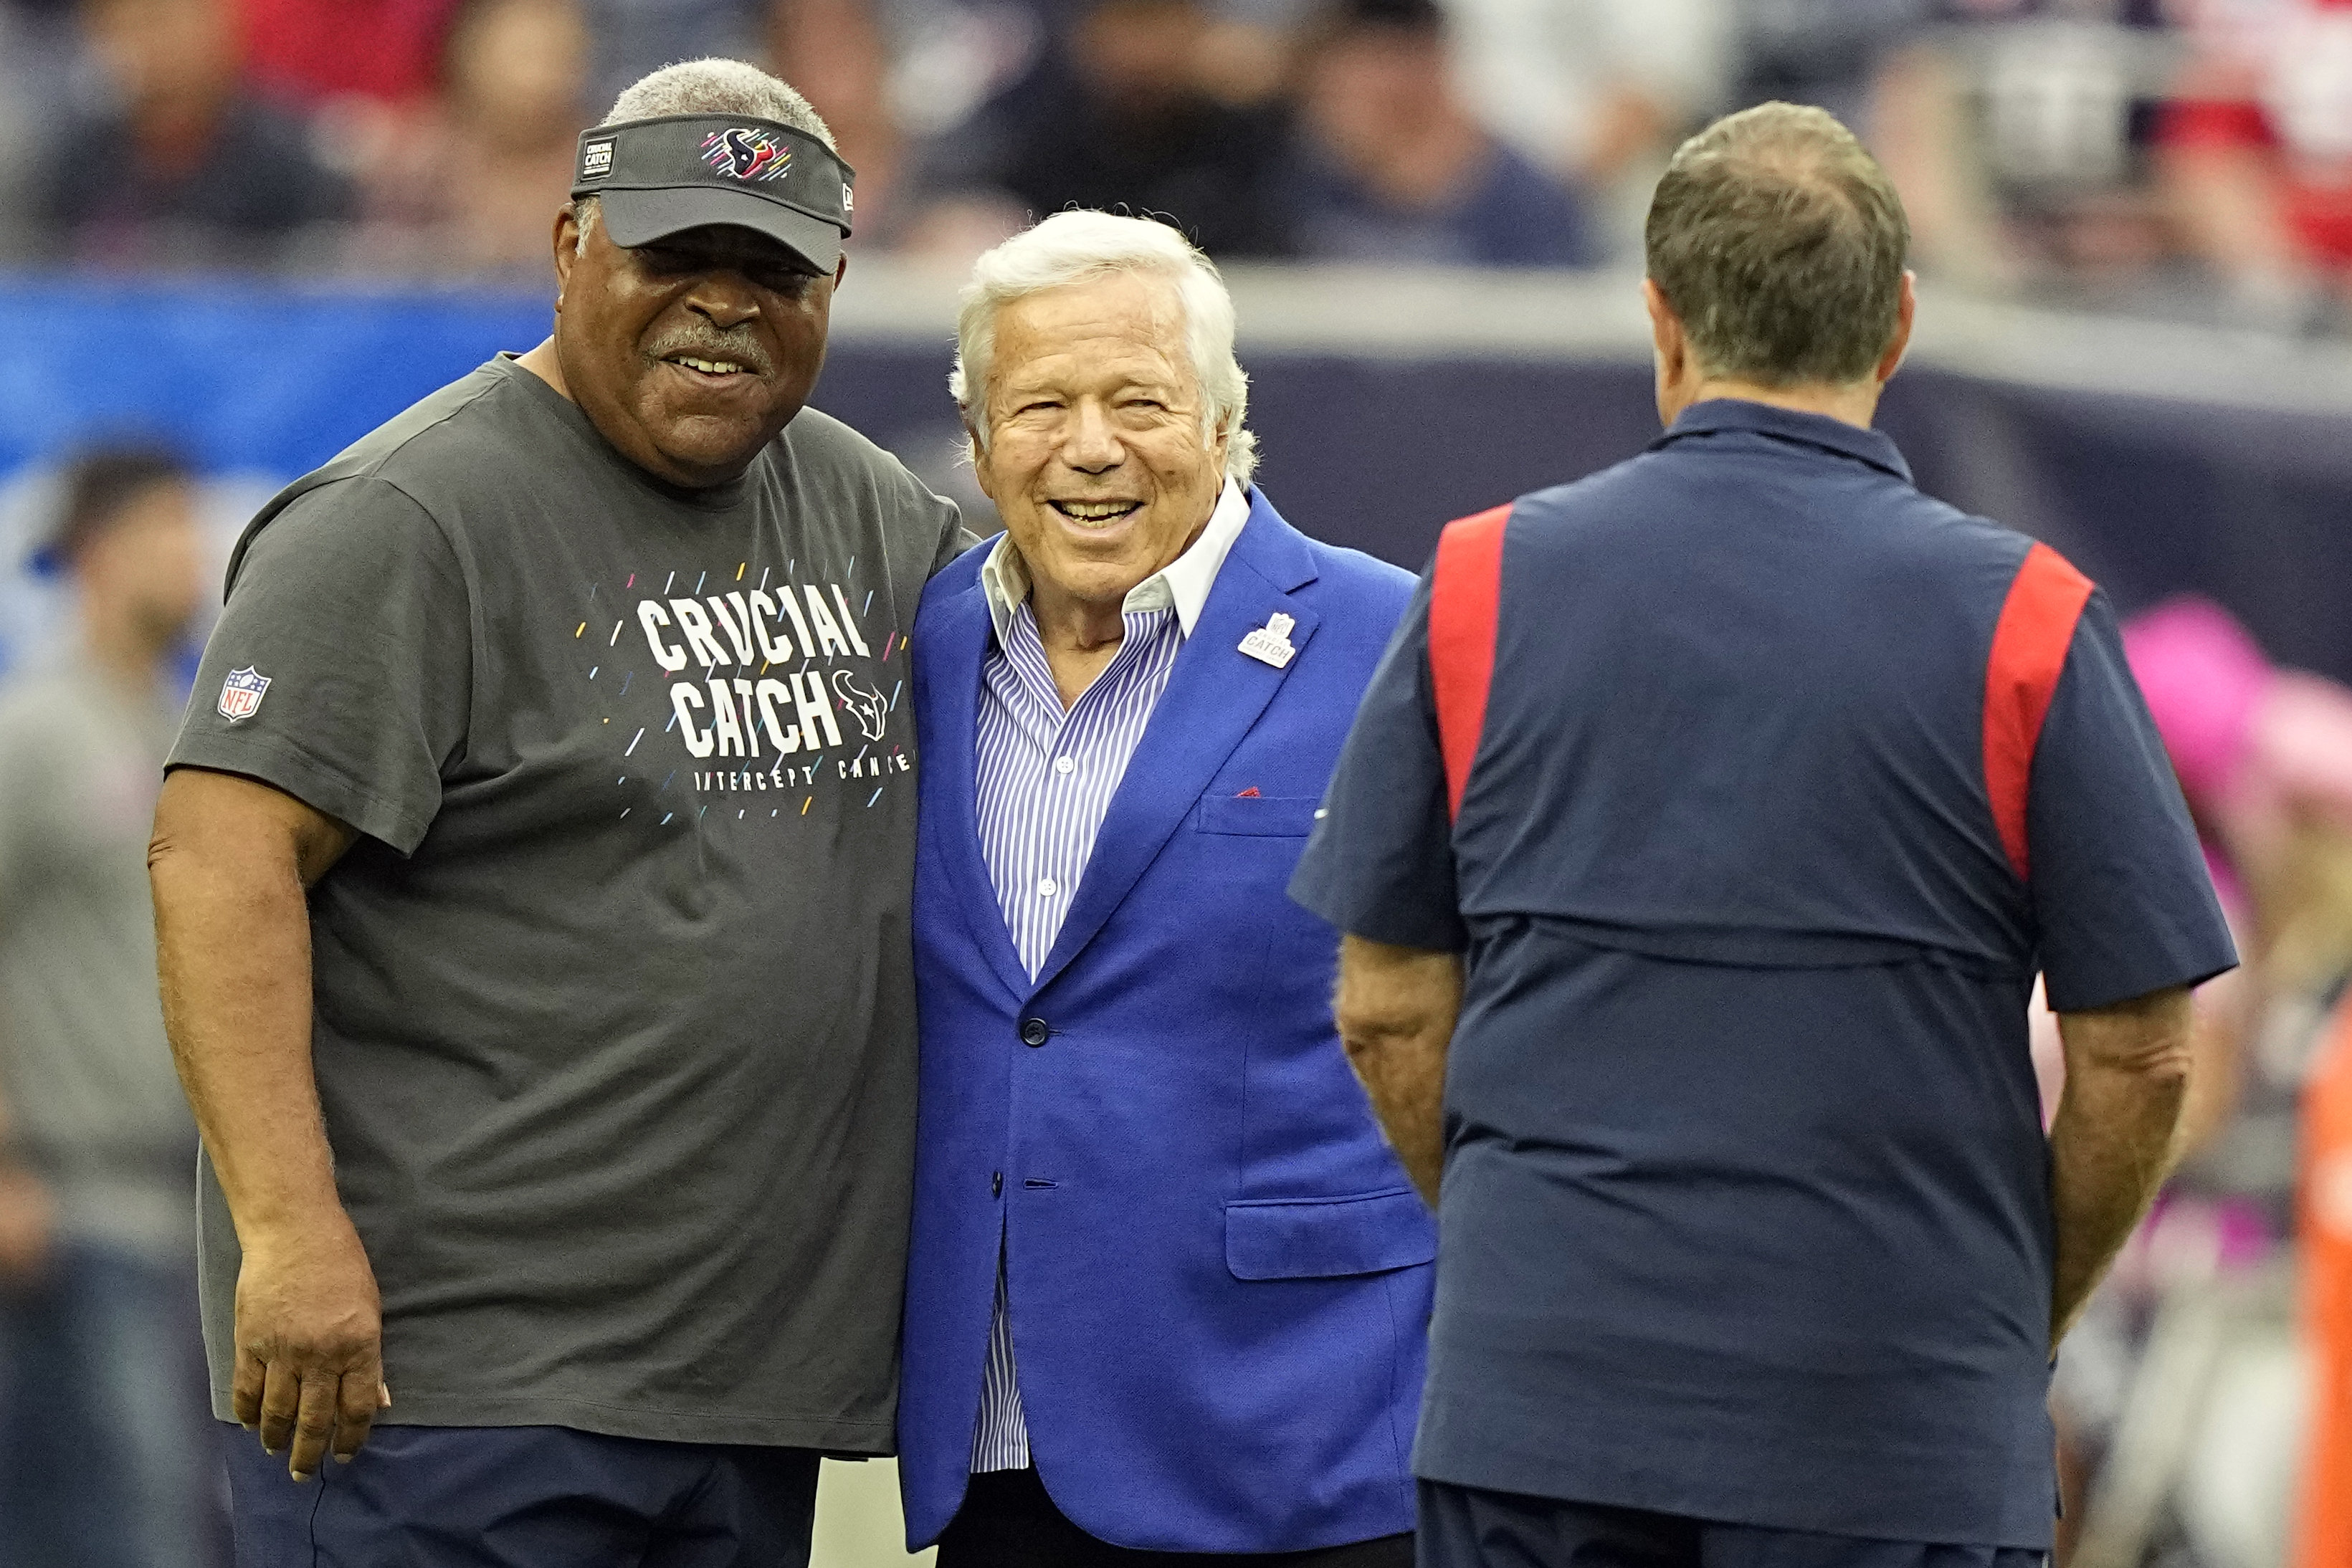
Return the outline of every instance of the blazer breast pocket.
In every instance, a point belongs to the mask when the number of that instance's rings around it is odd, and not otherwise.
[[[1431,1262],[1437,1251],[1434,1220],[1418,1193],[1406,1187],[1336,1197],[1228,1201],[1224,1208],[1226,1260],[1232,1275],[1243,1281],[1335,1278],[1378,1273]]]
[[[1311,831],[1322,802],[1320,797],[1213,796],[1202,800],[1196,828],[1205,833],[1248,837],[1304,837]]]

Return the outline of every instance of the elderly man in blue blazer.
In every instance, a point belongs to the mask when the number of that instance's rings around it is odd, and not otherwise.
[[[1248,484],[1254,459],[1230,300],[1213,266],[1171,228],[1149,221],[1069,211],[982,256],[964,300],[954,380],[979,478],[1007,527],[932,580],[913,640],[923,785],[914,927],[921,1025],[920,1123],[898,1431],[909,1544],[940,1543],[940,1568],[1085,1568],[1203,1553],[1337,1568],[1411,1563],[1414,1500],[1408,1457],[1422,1379],[1434,1236],[1427,1212],[1376,1126],[1330,1021],[1336,933],[1284,894],[1354,712],[1413,587],[1406,572],[1300,535]]]

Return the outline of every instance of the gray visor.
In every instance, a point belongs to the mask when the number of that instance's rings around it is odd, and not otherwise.
[[[748,228],[775,240],[818,274],[834,272],[851,226],[853,171],[809,133],[774,121],[732,115],[688,115],[635,120],[598,127],[582,133],[572,197],[599,197],[606,232],[615,244],[631,248],[689,229],[719,224]]]

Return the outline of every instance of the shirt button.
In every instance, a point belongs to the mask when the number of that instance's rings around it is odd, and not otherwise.
[[[1037,1017],[1023,1020],[1020,1026],[1020,1037],[1024,1043],[1033,1048],[1043,1047],[1051,1032],[1046,1021]]]
[[[1058,884],[1055,880],[1050,877],[1041,878],[1037,885],[1037,891],[1040,896],[1051,898],[1058,893]]]
[[[1058,774],[1067,775],[1075,772],[1076,765],[1074,758],[1067,756],[1056,758],[1054,763],[1054,768]]]

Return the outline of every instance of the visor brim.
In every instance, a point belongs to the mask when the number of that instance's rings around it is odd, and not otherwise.
[[[777,242],[815,274],[829,277],[836,268],[842,254],[842,232],[835,224],[749,193],[702,186],[614,190],[598,193],[604,228],[614,244],[633,249],[699,226],[730,225],[750,229]]]

